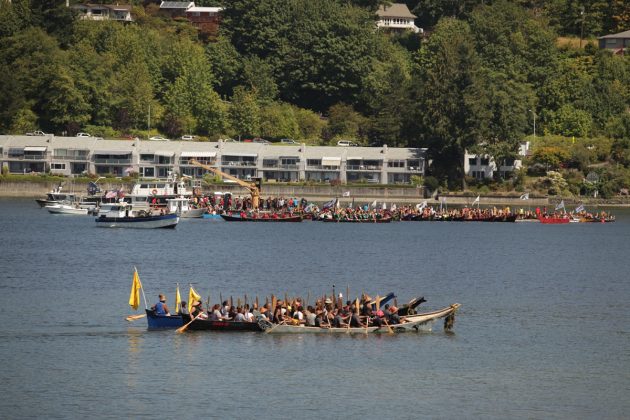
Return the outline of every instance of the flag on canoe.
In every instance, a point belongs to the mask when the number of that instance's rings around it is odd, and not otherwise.
[[[176,290],[175,304],[176,308],[176,313],[180,313],[181,299],[180,291],[179,289],[179,285],[177,285]]]
[[[351,193],[350,195],[350,191],[346,191],[344,192],[343,193],[343,197],[350,197]]]
[[[201,297],[194,289],[191,284],[188,299],[188,311],[191,312],[192,310],[192,305],[193,305],[195,301],[201,301]]]
[[[134,310],[138,309],[140,302],[140,290],[142,287],[137,270],[136,268],[134,271],[131,289],[129,300],[129,304]]]
[[[476,199],[472,202],[472,206],[473,205],[476,203],[480,203],[480,195],[478,195]]]
[[[336,199],[333,199],[327,202],[322,205],[322,209],[326,209],[331,208],[335,205]]]
[[[421,203],[416,205],[416,209],[420,211],[421,211],[427,206],[427,202],[426,200]]]
[[[529,198],[529,193],[524,193],[526,194],[522,194],[520,197],[521,200],[528,200]]]
[[[585,209],[584,205],[582,204],[580,205],[575,209],[575,213],[579,213],[584,211]]]
[[[561,209],[565,209],[565,205],[563,199],[555,208],[556,211]]]

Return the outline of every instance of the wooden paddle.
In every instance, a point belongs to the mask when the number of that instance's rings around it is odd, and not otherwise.
[[[393,330],[385,318],[383,318],[383,320],[385,324],[388,328],[388,333],[390,334],[394,334],[394,331]]]
[[[126,317],[125,319],[129,322],[146,317],[146,312],[145,314],[131,315]]]
[[[202,311],[194,318],[186,324],[176,330],[177,333],[182,333],[187,329],[189,325],[200,317],[203,313],[203,311]]]

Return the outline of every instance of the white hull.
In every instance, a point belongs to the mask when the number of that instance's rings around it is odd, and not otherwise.
[[[79,215],[88,215],[88,209],[78,208],[72,206],[60,204],[54,205],[46,205],[45,208],[52,214],[58,214]]]
[[[391,329],[384,325],[382,327],[352,328],[326,328],[286,325],[276,325],[264,332],[270,334],[302,334],[306,333],[323,334],[365,334],[399,332],[419,331],[421,326],[437,319],[446,317],[456,311],[461,306],[457,303],[437,311],[429,312],[406,317],[407,322],[395,325],[391,325]]]
[[[185,211],[182,212],[180,216],[182,218],[201,218],[206,210],[204,208],[200,208],[198,209],[192,209]]]
[[[97,227],[116,228],[136,228],[145,229],[168,228],[176,227],[180,217],[164,219],[142,220],[142,218],[131,217],[129,218],[108,218],[105,220],[96,219],[97,223]]]

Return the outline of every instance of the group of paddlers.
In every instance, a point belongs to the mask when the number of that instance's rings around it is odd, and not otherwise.
[[[257,302],[233,305],[230,301],[225,300],[220,304],[209,305],[205,310],[202,300],[195,300],[188,311],[187,302],[182,302],[178,312],[182,314],[190,314],[191,318],[206,319],[214,321],[257,322],[261,319],[277,324],[300,325],[324,328],[364,328],[370,326],[396,325],[406,322],[405,317],[400,315],[400,309],[395,305],[386,304],[380,309],[380,299],[373,300],[369,296],[364,294],[361,300],[347,301],[343,305],[341,299],[321,298],[317,299],[313,305],[304,304],[301,298],[278,300],[273,296],[271,303],[267,302],[259,307]],[[160,294],[160,301],[152,307],[157,315],[170,315],[165,303],[167,298]]]

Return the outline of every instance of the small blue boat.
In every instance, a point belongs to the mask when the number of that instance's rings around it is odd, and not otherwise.
[[[175,329],[181,327],[183,324],[181,315],[170,315],[172,316],[156,315],[151,309],[146,309],[147,319],[148,325],[148,329]]]
[[[202,216],[203,219],[210,219],[214,221],[219,221],[223,220],[220,214],[212,214],[204,213]]]

